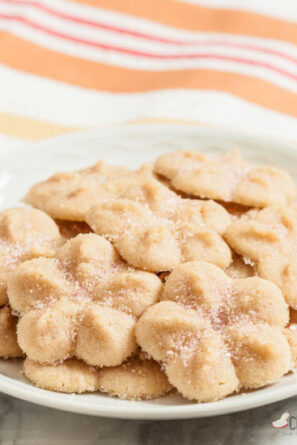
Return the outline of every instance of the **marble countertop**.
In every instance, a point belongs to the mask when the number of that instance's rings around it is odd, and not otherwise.
[[[289,427],[279,430],[272,428],[271,423],[287,411],[293,416],[297,417],[297,397],[260,408],[235,414],[204,419],[199,419],[175,421],[141,421],[115,420],[68,413],[38,406],[0,394],[0,445],[77,445],[96,445],[100,444],[109,445],[147,445],[154,444],[159,445],[222,444],[235,445],[261,444],[277,444],[286,445],[297,443],[297,430],[290,430]]]

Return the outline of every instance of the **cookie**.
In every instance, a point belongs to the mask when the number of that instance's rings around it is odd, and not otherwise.
[[[208,263],[194,262],[178,266],[167,279],[160,302],[147,309],[136,324],[136,338],[142,349],[162,364],[170,382],[182,395],[191,400],[207,402],[223,398],[243,387],[248,388],[260,387],[275,381],[288,372],[291,366],[291,351],[286,337],[282,331],[289,319],[288,308],[278,287],[269,281],[255,277],[233,280],[217,267]]]
[[[85,364],[82,360],[70,359],[62,363],[52,364],[44,364],[25,358],[23,369],[24,375],[35,385],[41,388],[53,391],[68,393],[82,393],[99,391],[114,396],[124,399],[135,400],[146,400],[160,397],[168,393],[172,388],[166,376],[155,361],[147,359],[141,359],[137,356],[129,359],[120,366],[99,369]]]
[[[286,205],[296,197],[296,186],[291,177],[283,170],[267,165],[256,168],[249,164],[236,150],[218,154],[206,154],[193,151],[179,151],[163,155],[156,160],[154,167],[154,172],[169,179],[173,188],[198,197],[231,202],[253,207],[265,207],[273,205]]]
[[[57,173],[48,179],[33,186],[25,198],[25,202],[35,207],[43,210],[55,219],[75,221],[84,221],[86,214],[90,207],[96,203],[99,198],[115,196],[114,197],[118,196],[129,181],[143,175],[151,175],[151,167],[146,167],[135,172],[122,167],[107,165],[104,161],[100,161],[93,166],[73,172]]]
[[[231,261],[231,251],[221,236],[231,221],[230,217],[223,207],[212,201],[184,199],[177,195],[155,179],[146,179],[127,187],[119,199],[101,200],[91,208],[86,217],[86,221],[95,232],[106,237],[111,240],[121,255],[127,262],[135,267],[154,272],[170,271],[182,262],[200,259],[213,263],[221,267],[227,267]]]
[[[117,367],[102,368],[99,373],[99,390],[112,396],[116,396],[123,399],[142,400],[154,399],[163,396],[171,391],[172,387],[169,382],[165,374],[161,369],[158,363],[150,359],[142,359],[137,356],[129,359],[124,363]]]
[[[0,272],[0,306],[7,303],[7,282],[10,272],[20,263],[28,259],[41,256],[48,257],[53,256],[57,247],[63,243],[63,239],[60,235],[58,227],[50,217],[40,210],[23,207],[18,208],[13,208],[0,212],[0,253],[1,257]]]
[[[83,234],[69,240],[58,250],[54,258],[39,258],[24,262],[16,268],[8,283],[8,294],[11,307],[21,315],[17,330],[19,345],[30,359],[43,363],[52,363],[74,357],[84,360],[87,364],[97,366],[117,366],[133,353],[136,347],[134,334],[135,320],[151,305],[158,301],[162,288],[161,280],[154,274],[133,269],[123,262],[112,245],[106,240],[95,234]]]
[[[19,346],[17,342],[16,328],[17,322],[17,317],[13,316],[9,307],[4,305],[0,310],[0,357],[5,359],[10,358],[15,358],[22,357],[23,353]]]
[[[25,376],[35,385],[43,389],[66,393],[78,393],[93,392],[99,390],[99,375],[97,370],[93,367],[87,365],[82,361],[74,359],[70,359],[63,363],[60,363],[56,365],[46,364],[41,364],[35,361],[26,358],[24,362],[23,371]]]
[[[297,208],[296,204],[292,204],[286,207],[272,207],[261,210],[252,210],[230,225],[227,229],[225,234],[225,238],[235,251],[241,255],[251,264],[255,264],[257,272],[259,276],[272,281],[280,287],[288,304],[293,308],[297,308],[297,258],[296,254],[297,244]]]

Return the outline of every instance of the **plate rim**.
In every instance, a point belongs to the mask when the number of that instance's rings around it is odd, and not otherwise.
[[[227,398],[213,402],[203,403],[195,403],[187,405],[165,406],[152,405],[146,408],[134,406],[137,401],[132,401],[133,406],[124,406],[116,407],[112,405],[107,405],[101,404],[95,405],[83,400],[79,400],[80,394],[66,394],[54,392],[36,387],[29,383],[19,382],[15,385],[15,380],[0,373],[0,392],[13,397],[42,406],[63,411],[87,415],[109,418],[133,420],[143,419],[144,420],[171,420],[213,417],[240,412],[255,408],[264,406],[293,397],[297,395],[297,378],[291,374],[283,377],[292,380],[287,387],[282,388],[282,395],[279,394],[280,389],[272,385],[254,390],[247,394],[231,395],[235,398]],[[263,390],[268,391],[263,402]],[[237,398],[241,396],[245,403],[237,404],[241,401]],[[229,403],[227,407],[220,403],[228,401]]]

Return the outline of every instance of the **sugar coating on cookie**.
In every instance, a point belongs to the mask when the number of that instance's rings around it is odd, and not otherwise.
[[[267,165],[256,168],[249,164],[236,149],[228,152],[216,154],[206,154],[193,151],[178,151],[160,156],[155,163],[154,171],[158,174],[168,178],[175,189],[198,197],[233,202],[254,207],[266,207],[272,205],[285,205],[294,199],[296,192],[296,187],[291,177],[283,170]]]
[[[153,360],[149,359],[141,359],[138,355],[129,359],[121,365],[116,367],[106,367],[99,371],[99,390],[112,396],[116,396],[123,399],[135,400],[154,399],[165,395],[172,389],[172,385],[169,382],[165,374],[161,369],[159,364]]]
[[[295,203],[285,207],[272,207],[261,210],[251,210],[228,227],[225,234],[225,238],[235,251],[244,257],[245,261],[255,265],[257,273],[259,276],[272,281],[280,287],[288,304],[293,308],[297,308],[297,227],[297,207]]]
[[[17,322],[17,317],[12,315],[11,310],[8,306],[4,306],[0,308],[0,357],[5,359],[8,358],[13,358],[22,357],[23,353],[19,346],[17,342],[16,328]]]
[[[0,306],[7,303],[7,281],[10,273],[20,262],[40,256],[49,257],[54,255],[56,249],[63,241],[58,228],[54,221],[46,214],[40,210],[24,207],[8,209],[0,212],[0,253],[1,257],[0,272]]]
[[[286,337],[281,330],[272,327],[266,324],[259,324],[257,325],[249,324],[245,326],[236,327],[232,326],[228,327],[225,333],[226,342],[232,355],[232,358],[236,373],[242,387],[250,388],[263,386],[274,382],[292,369],[292,357],[290,347]]]
[[[289,317],[288,308],[278,287],[269,281],[255,277],[234,280],[213,264],[201,262],[193,262],[180,265],[167,278],[162,296],[162,302],[149,307],[136,324],[136,338],[142,349],[162,364],[170,382],[182,394],[189,399],[204,402],[220,399],[244,387],[259,387],[273,382],[289,371],[291,364],[291,351],[283,329],[287,325]]]
[[[135,351],[136,346],[134,332],[136,319],[151,305],[159,301],[162,288],[161,280],[154,274],[134,269],[123,262],[110,242],[95,234],[82,234],[68,241],[58,249],[55,258],[39,258],[27,261],[19,265],[11,275],[8,285],[8,294],[11,307],[21,315],[17,329],[19,345],[30,359],[43,363],[53,363],[73,357],[77,357],[94,366],[118,366]]]
[[[221,235],[229,224],[231,220],[229,215],[222,206],[212,201],[183,199],[160,182],[153,178],[145,179],[132,184],[123,191],[120,198],[107,200],[103,199],[91,208],[86,217],[87,222],[95,232],[106,237],[112,241],[121,255],[127,262],[135,267],[156,272],[170,271],[182,262],[200,259],[225,267],[231,262],[231,252]]]
[[[73,172],[69,172],[57,173],[48,179],[44,181],[34,185],[26,196],[25,201],[33,206],[43,210],[56,219],[76,221],[84,221],[86,214],[90,207],[96,203],[98,198],[118,196],[129,181],[140,175],[151,175],[151,168],[146,167],[134,172],[123,167],[109,165],[101,160],[94,165],[84,169]]]
[[[59,363],[55,365],[49,364],[41,364],[28,358],[26,358],[24,362],[23,371],[25,376],[35,385],[41,388],[53,391],[68,393],[78,393],[93,392],[98,390],[100,385],[98,371],[93,367],[87,365],[82,361],[74,359],[69,359],[63,363]]]

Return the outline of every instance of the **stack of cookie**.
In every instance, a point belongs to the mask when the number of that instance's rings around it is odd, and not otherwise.
[[[0,271],[0,357],[24,357],[24,372],[27,378],[36,385],[50,390],[75,393],[99,391],[129,399],[146,399],[159,397],[174,389],[191,401],[206,402],[223,398],[244,388],[257,388],[274,382],[293,369],[297,354],[297,222],[297,205],[293,203],[296,191],[295,184],[286,172],[270,166],[253,167],[235,151],[222,154],[204,154],[180,151],[162,156],[152,165],[144,165],[135,171],[108,165],[101,161],[92,167],[72,173],[60,173],[32,187],[24,200],[33,207],[5,210],[0,215],[0,247],[3,259]]]

